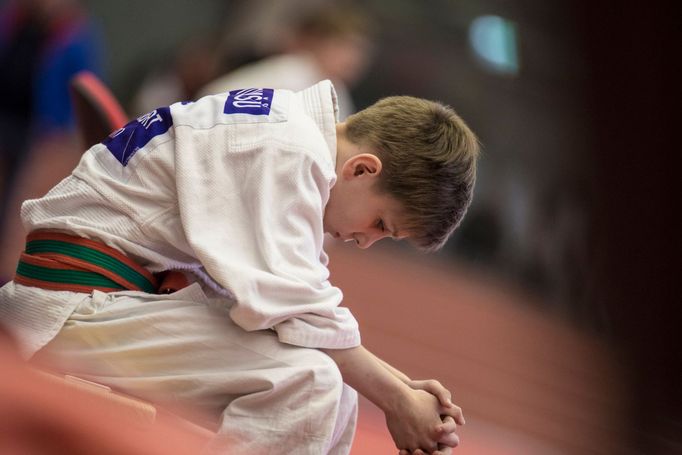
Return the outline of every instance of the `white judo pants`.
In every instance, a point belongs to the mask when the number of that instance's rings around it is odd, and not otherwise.
[[[211,415],[219,425],[218,436],[212,443],[210,453],[292,454],[346,454],[350,452],[357,416],[357,393],[343,382],[339,371],[332,359],[319,350],[282,344],[273,331],[246,332],[233,323],[224,309],[210,308],[197,284],[170,295],[143,295],[136,293],[107,294],[96,291],[79,305],[56,337],[35,356],[41,359],[50,359],[64,372],[109,385],[114,388],[156,403],[189,405]]]

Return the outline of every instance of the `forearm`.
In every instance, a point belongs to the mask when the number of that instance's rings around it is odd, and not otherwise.
[[[412,382],[407,376],[372,354],[362,346],[348,349],[322,349],[336,362],[344,381],[385,412],[387,426],[396,445],[400,449],[425,448],[430,454],[442,443],[451,448],[459,441],[452,440],[450,434],[454,432],[454,428],[448,430],[447,425],[454,426],[454,424],[442,420],[441,414],[448,414],[435,395],[425,390],[414,390],[408,383]]]
[[[406,374],[389,364],[369,351],[368,351],[376,360],[378,362],[391,373],[396,377],[402,381],[403,383],[408,384],[411,380]]]
[[[386,363],[382,361],[362,346],[348,349],[324,349],[323,351],[333,359],[341,372],[344,381],[384,411],[395,409],[398,404],[397,401],[401,400],[409,393],[409,388],[401,378],[388,368]]]

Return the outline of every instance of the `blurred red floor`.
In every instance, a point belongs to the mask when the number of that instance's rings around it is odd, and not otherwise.
[[[332,282],[344,291],[344,302],[359,320],[364,346],[416,379],[436,378],[453,392],[453,401],[463,408],[468,423],[458,431],[462,443],[454,452],[459,455],[511,455],[600,454],[609,455],[625,453],[626,425],[631,414],[628,378],[616,352],[602,340],[569,326],[563,319],[542,309],[550,307],[512,284],[501,282],[456,264],[436,261],[391,246],[362,251],[352,246],[336,244],[328,245]],[[366,401],[362,401],[353,455],[386,454],[397,453],[385,425],[382,412]]]

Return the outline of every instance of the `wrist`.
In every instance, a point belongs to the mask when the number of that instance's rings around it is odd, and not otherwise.
[[[412,389],[404,382],[402,377],[396,375],[392,369],[387,367],[385,363],[361,346],[353,348],[337,350],[329,349],[324,350],[335,362],[342,374],[344,381],[386,413],[393,412],[405,406],[405,402],[410,396]]]
[[[409,401],[411,400],[413,390],[401,380],[397,380],[382,393],[380,402],[375,403],[385,414],[393,413],[397,413],[400,409],[404,409]]]

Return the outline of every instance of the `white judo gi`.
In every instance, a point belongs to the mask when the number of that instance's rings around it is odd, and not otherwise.
[[[194,103],[178,103],[142,116],[86,152],[75,171],[42,198],[23,203],[21,216],[27,231],[47,229],[98,240],[119,250],[150,271],[185,270],[198,281],[174,294],[157,295],[134,291],[83,294],[67,291],[49,291],[10,282],[0,290],[0,320],[15,334],[26,357],[45,354],[67,372],[89,378],[154,401],[191,404],[211,413],[221,425],[215,447],[227,446],[230,453],[348,453],[353,436],[357,407],[357,393],[343,383],[335,363],[317,348],[350,348],[361,343],[357,323],[348,309],[339,306],[343,294],[328,282],[327,257],[323,249],[323,214],[335,176],[337,106],[334,89],[328,80],[300,92],[265,89],[246,89],[205,97]]]

